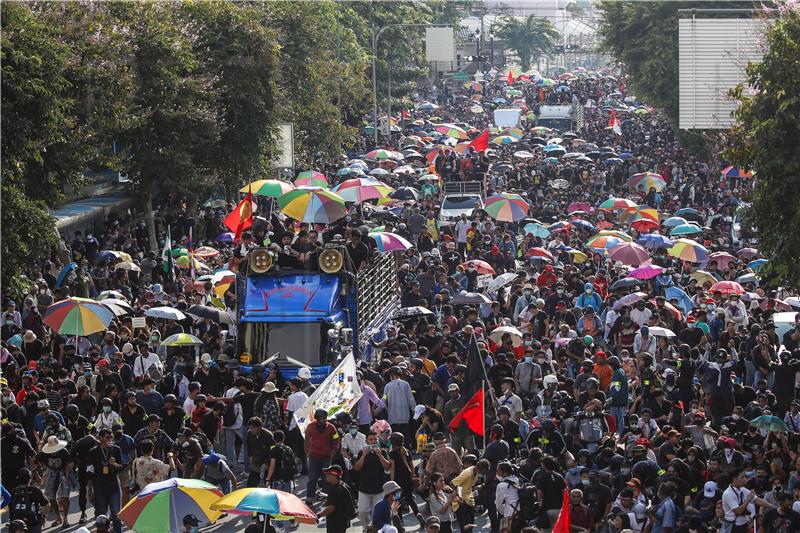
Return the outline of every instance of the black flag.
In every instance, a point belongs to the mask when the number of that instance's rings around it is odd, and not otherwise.
[[[463,398],[471,398],[481,387],[483,383],[488,383],[484,359],[479,350],[476,336],[473,332],[468,347],[465,378],[463,387],[461,394]]]

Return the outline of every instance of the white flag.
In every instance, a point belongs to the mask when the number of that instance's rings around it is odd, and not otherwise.
[[[358,401],[363,394],[356,378],[356,365],[354,357],[351,352],[341,362],[308,399],[304,405],[293,414],[300,430],[303,434],[307,426],[313,422],[313,414],[318,409],[327,410],[329,418],[341,411],[349,411]]]

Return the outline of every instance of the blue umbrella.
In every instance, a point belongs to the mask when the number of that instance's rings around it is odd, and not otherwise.
[[[674,216],[676,217],[669,217],[661,223],[666,227],[675,227],[689,223],[685,218]]]
[[[594,225],[589,222],[585,220],[579,219],[575,219],[577,220],[571,220],[570,223],[575,226],[590,230],[590,231],[594,231],[597,229]]]
[[[670,233],[671,236],[684,235],[692,235],[702,233],[703,229],[694,224],[688,223],[686,224],[682,224],[673,228]]]
[[[665,296],[667,300],[676,299],[678,300],[678,305],[684,312],[684,314],[687,314],[693,309],[694,305],[691,298],[682,289],[675,287],[667,287],[665,290]]]
[[[748,264],[748,268],[755,270],[759,269],[763,265],[768,262],[768,261],[769,260],[761,258],[763,259],[758,259],[754,260],[749,263]]]
[[[548,158],[544,158],[543,161],[545,163],[553,164],[557,164],[558,163],[558,159],[554,157],[546,157]]]
[[[501,97],[497,97],[493,99],[493,102],[499,104],[503,104],[507,103],[507,99]]]
[[[624,160],[629,158],[633,156],[632,155],[630,152],[623,152],[618,155],[619,158]]]
[[[559,85],[561,86],[556,87],[555,91],[558,93],[567,92],[571,89],[569,87],[564,85]]]
[[[603,163],[606,165],[612,165],[619,164],[623,163],[623,160],[617,157],[612,157],[604,160]]]
[[[60,288],[65,279],[68,274],[73,270],[77,268],[77,263],[72,262],[63,267],[57,278],[55,286],[56,288]]]
[[[656,234],[644,234],[637,241],[637,243],[648,249],[670,248],[675,243],[664,235]]]
[[[523,230],[526,234],[529,233],[536,237],[545,238],[549,236],[550,232],[547,228],[540,224],[536,223],[529,223],[524,226]]]
[[[678,216],[692,215],[696,216],[700,216],[700,213],[696,210],[692,208],[683,208],[676,211],[675,215]]]
[[[7,343],[16,346],[16,347],[21,348],[24,342],[21,335],[17,334],[8,339]]]

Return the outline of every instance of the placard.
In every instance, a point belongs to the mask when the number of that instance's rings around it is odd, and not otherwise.
[[[144,317],[133,317],[132,320],[132,326],[134,329],[141,328],[146,328],[146,318]]]

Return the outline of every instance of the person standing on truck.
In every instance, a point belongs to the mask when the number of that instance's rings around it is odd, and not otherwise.
[[[461,213],[460,218],[454,225],[454,231],[456,239],[457,247],[459,254],[464,258],[467,249],[468,233],[471,227],[471,224],[467,217],[467,213]]]

